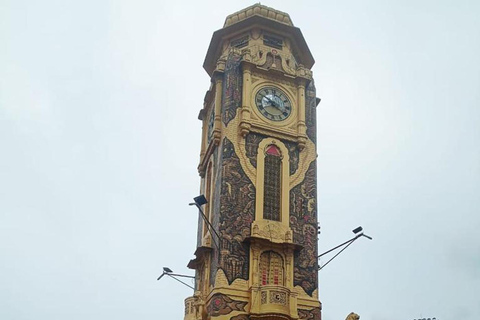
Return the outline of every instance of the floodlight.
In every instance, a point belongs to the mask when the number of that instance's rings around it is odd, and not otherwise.
[[[167,273],[172,273],[173,272],[170,268],[166,267],[163,267],[164,272]]]
[[[200,195],[196,197],[195,196],[194,200],[196,204],[200,206],[206,204],[208,202],[204,195]]]
[[[364,229],[360,226],[356,228],[351,231],[356,234],[362,231]]]

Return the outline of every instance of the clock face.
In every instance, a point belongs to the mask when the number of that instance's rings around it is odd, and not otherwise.
[[[255,97],[255,103],[258,109],[262,115],[269,119],[273,121],[280,121],[284,120],[290,116],[291,112],[291,103],[288,97],[283,91],[276,87],[269,86],[261,88],[257,93]]]

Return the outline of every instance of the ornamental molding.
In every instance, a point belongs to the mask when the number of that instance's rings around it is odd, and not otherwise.
[[[273,221],[269,220],[257,220],[252,223],[252,232],[251,236],[256,238],[260,238],[268,240],[274,243],[292,243],[292,230],[280,222]]]

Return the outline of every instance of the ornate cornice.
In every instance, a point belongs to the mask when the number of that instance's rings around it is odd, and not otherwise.
[[[227,17],[225,21],[224,26],[225,27],[232,25],[248,18],[255,15],[259,16],[285,24],[289,26],[294,26],[292,21],[290,17],[287,13],[262,5],[258,3],[239,11],[232,14]]]

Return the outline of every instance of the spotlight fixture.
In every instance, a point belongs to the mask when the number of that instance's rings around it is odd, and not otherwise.
[[[362,231],[364,229],[360,226],[356,228],[351,231],[356,234]]]
[[[200,195],[194,198],[195,203],[201,206],[202,205],[206,204],[208,202],[204,195]]]

